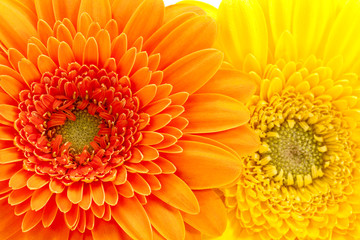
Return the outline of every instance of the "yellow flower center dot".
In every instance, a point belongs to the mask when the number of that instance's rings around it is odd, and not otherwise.
[[[63,143],[70,142],[72,147],[76,153],[81,153],[84,147],[87,146],[91,149],[91,145],[90,144],[98,133],[101,120],[95,116],[87,112],[87,110],[78,110],[73,112],[76,117],[75,121],[69,120],[71,119],[66,120],[65,124],[58,128],[57,133],[58,134],[62,135]]]

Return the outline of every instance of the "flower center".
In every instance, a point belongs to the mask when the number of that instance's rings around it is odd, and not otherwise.
[[[101,120],[93,115],[89,114],[86,110],[81,110],[73,112],[76,118],[75,122],[70,119],[66,120],[65,124],[59,127],[56,132],[61,135],[62,135],[63,143],[70,142],[72,147],[76,153],[81,153],[84,147],[89,147],[90,150],[92,150],[90,143],[94,141],[95,136],[99,133],[99,127]]]
[[[263,141],[265,146],[267,145],[269,149],[266,153],[261,154],[261,158],[268,158],[270,164],[276,167],[277,172],[281,172],[284,177],[284,183],[291,186],[294,182],[294,176],[297,183],[298,183],[304,179],[308,183],[312,178],[316,178],[315,174],[312,174],[312,169],[317,169],[321,168],[323,162],[322,159],[322,154],[321,150],[323,149],[320,142],[316,140],[312,131],[307,124],[301,123],[297,123],[293,120],[286,121],[279,127],[274,127],[271,131],[267,133],[267,137]]]

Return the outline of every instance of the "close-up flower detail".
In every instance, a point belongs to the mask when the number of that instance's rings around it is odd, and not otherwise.
[[[239,177],[242,170],[240,155],[248,155],[259,148],[259,138],[247,125],[251,114],[245,105],[254,92],[256,85],[223,61],[223,53],[212,47],[216,37],[216,23],[198,7],[187,8],[165,7],[162,0],[75,0],[71,1],[53,0],[5,0],[0,2],[0,219],[0,239],[112,239],[176,239],[199,239],[203,236],[220,236],[226,228],[226,210],[219,196],[212,190],[232,183]],[[336,133],[337,123],[334,130],[329,129],[327,134]],[[346,174],[354,168],[349,163]]]
[[[210,6],[203,7],[209,14],[216,17],[219,30],[216,46],[225,53],[225,59],[253,80],[257,85],[256,93],[248,104],[251,116],[250,125],[260,137],[261,145],[256,153],[243,157],[243,173],[238,183],[222,189],[222,194],[229,213],[229,226],[225,234],[220,239],[360,239],[360,177],[359,166],[360,123],[359,82],[360,66],[359,23],[360,1],[356,0],[345,1],[259,0],[223,0],[218,10]],[[196,5],[196,1],[184,1],[183,4],[192,3]]]

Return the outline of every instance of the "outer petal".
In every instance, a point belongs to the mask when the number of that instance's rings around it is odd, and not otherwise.
[[[152,239],[152,232],[149,219],[144,209],[140,203],[136,198],[129,198],[131,199],[123,198],[119,198],[119,202],[116,206],[112,208],[112,216],[122,229],[132,238],[141,240],[144,239]]]
[[[164,174],[156,176],[160,182],[162,187],[159,191],[154,191],[153,194],[157,197],[171,206],[188,213],[193,214],[197,214],[199,211],[199,207],[198,202],[194,194],[191,190],[187,184],[174,174],[164,175]]]
[[[325,39],[323,39],[323,35],[325,31],[333,17],[335,10],[335,4],[329,4],[329,0],[319,0],[315,1],[307,0],[301,1],[295,1],[294,11],[293,16],[293,27],[292,31],[297,45],[298,53],[299,58],[306,58],[312,54],[316,54],[322,46],[318,46],[325,41],[324,40],[329,39],[329,36],[325,36]],[[343,21],[341,26],[345,26]],[[346,29],[350,29],[347,26]]]
[[[237,68],[242,69],[243,62],[247,54],[251,53],[254,54],[264,68],[266,63],[268,54],[268,41],[267,36],[268,36],[265,18],[262,10],[258,2],[259,1],[245,0],[241,1],[231,0],[223,0],[219,8],[218,16],[219,26],[219,32],[223,46],[225,47],[224,51],[231,61]]]
[[[243,102],[246,103],[255,92],[256,88],[256,84],[252,81],[248,75],[240,71],[228,69],[220,69],[206,84],[197,91],[197,93],[218,93],[226,95]]]
[[[221,52],[214,49],[205,49],[190,54],[178,60],[172,64],[163,71],[164,75],[163,82],[171,84],[173,87],[173,92],[178,92],[185,91],[191,94],[200,88],[214,75],[219,68],[221,64],[223,59],[223,55]]]
[[[195,51],[211,47],[215,39],[216,29],[216,25],[213,19],[207,16],[200,16],[191,19],[182,24],[175,29],[164,38],[157,46],[152,53],[161,53],[161,61],[158,69],[163,69],[178,59],[186,55]]]
[[[146,40],[155,30],[161,26],[163,20],[164,10],[164,4],[162,0],[145,0],[136,10],[131,17],[126,25],[123,32],[127,34],[129,43],[132,44],[138,37],[142,36]]]
[[[0,41],[8,48],[12,47],[17,49],[24,54],[26,53],[26,48],[28,39],[32,36],[37,36],[36,27],[36,16],[29,12],[21,5],[16,4],[16,1],[5,0],[0,2]]]
[[[325,46],[324,59],[328,61],[334,57],[338,55],[346,56],[344,59],[344,70],[348,70],[352,67],[355,72],[360,73],[359,68],[360,64],[360,60],[358,58],[360,50],[360,46],[357,41],[360,36],[360,31],[357,30],[360,28],[360,15],[358,14],[360,10],[360,2],[355,0],[350,0],[344,7],[339,14],[334,23],[327,38],[327,42]]]
[[[257,134],[249,126],[245,125],[229,130],[215,133],[203,134],[202,136],[210,138],[218,141],[230,147],[236,151],[240,156],[242,156],[253,153],[259,148],[260,144],[260,140]]]
[[[191,133],[208,133],[226,130],[240,126],[248,122],[250,117],[248,110],[241,102],[227,96],[219,94],[206,93],[202,94],[195,94],[190,97],[184,106],[186,111],[181,115],[189,120],[189,125],[184,130],[184,132]]]
[[[144,207],[148,214],[150,219],[151,223],[157,231],[167,239],[170,240],[180,240],[184,239],[185,235],[185,228],[183,220],[179,211],[175,208],[171,207],[155,197],[148,199],[147,203]]]
[[[202,143],[190,141],[185,141],[179,140],[178,145],[183,148],[183,152],[174,154],[164,154],[164,157],[174,163],[178,170],[177,175],[182,179],[193,189],[202,189],[217,188],[233,182],[241,173],[241,161],[231,153],[219,147],[205,143]]]
[[[210,190],[204,191],[194,191],[195,194],[199,202],[200,206],[200,213],[196,215],[192,215],[184,213],[183,214],[184,221],[195,228],[199,230],[203,233],[207,235],[214,236],[219,236],[224,232],[226,228],[227,216],[225,207],[222,201],[218,195],[214,191]]]
[[[83,12],[87,12],[91,17],[93,21],[99,22],[100,26],[104,27],[106,24],[111,18],[111,6],[109,0],[82,0],[80,4],[79,12],[78,16],[80,17]]]

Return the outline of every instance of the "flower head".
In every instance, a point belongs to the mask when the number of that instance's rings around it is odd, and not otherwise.
[[[219,26],[219,34],[216,46],[225,52],[225,58],[239,69],[250,76],[258,86],[256,93],[249,104],[251,115],[250,125],[254,128],[261,140],[261,147],[257,152],[243,158],[243,174],[239,181],[233,186],[223,189],[225,203],[229,211],[231,225],[226,236],[234,238],[247,239],[359,239],[360,233],[359,142],[360,119],[359,112],[359,60],[360,47],[358,41],[360,1],[283,1],[279,0],[251,1],[224,0],[217,11],[212,8],[206,7],[211,14],[215,12]]]
[[[159,239],[182,239],[203,234],[216,236],[221,234],[226,225],[225,210],[220,199],[211,189],[228,184],[239,176],[241,167],[237,153],[254,151],[258,144],[256,136],[245,124],[249,121],[249,113],[242,102],[249,98],[254,85],[244,80],[251,91],[243,96],[230,95],[220,84],[231,79],[231,74],[241,74],[223,67],[223,54],[217,50],[210,48],[214,41],[216,29],[214,21],[199,9],[194,12],[164,6],[161,0],[127,1],[123,0],[27,1],[4,0],[0,2],[0,135],[0,239]],[[218,139],[239,133],[252,140],[238,145],[235,152]]]

